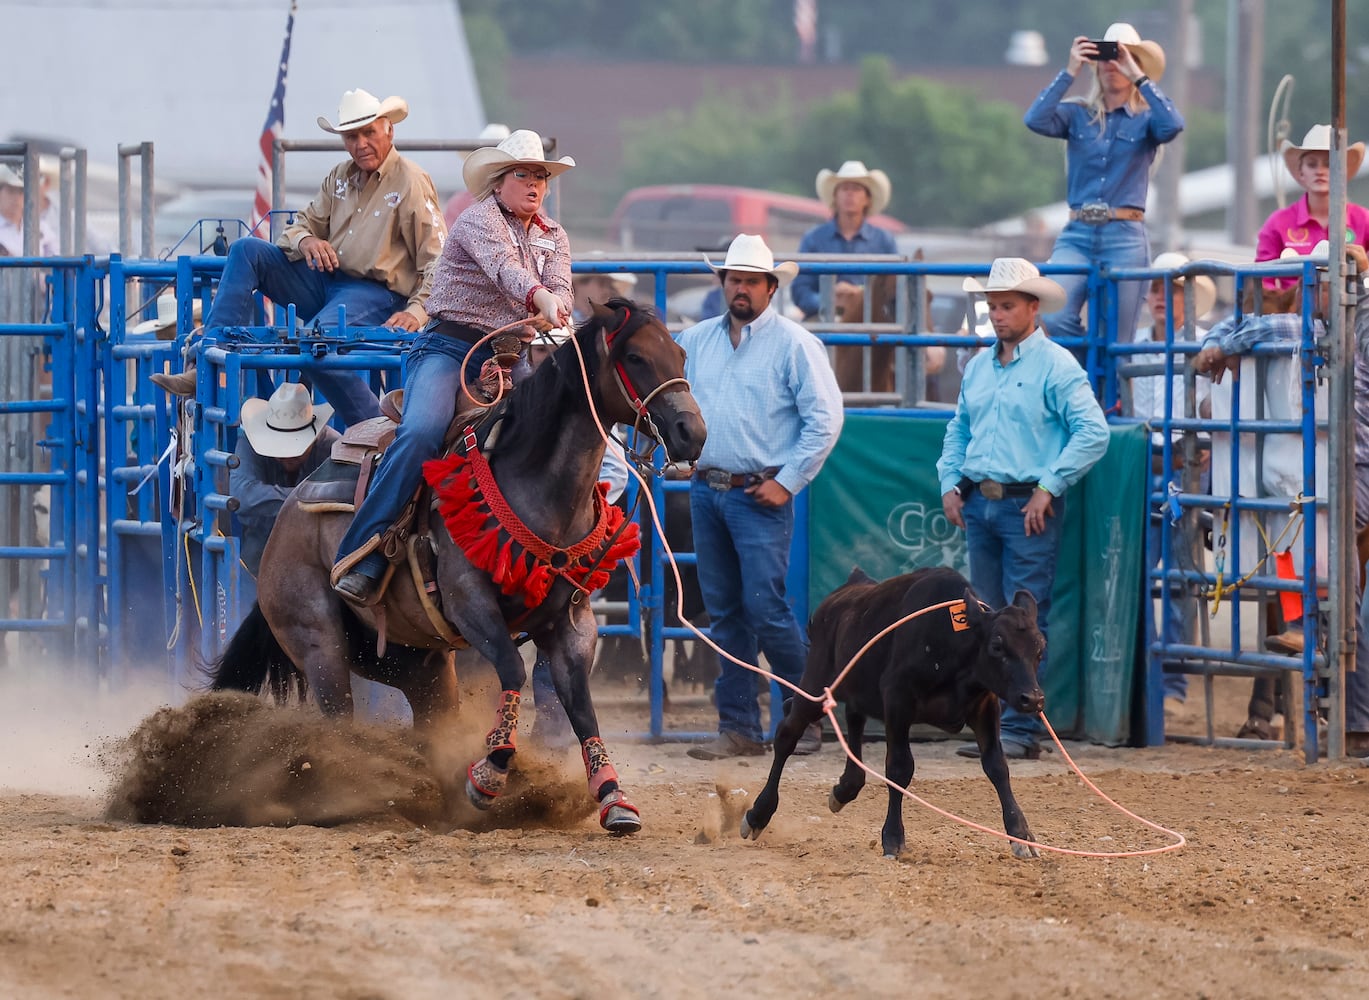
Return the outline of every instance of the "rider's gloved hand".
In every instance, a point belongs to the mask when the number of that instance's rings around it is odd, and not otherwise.
[[[532,303],[537,313],[553,327],[563,326],[570,322],[571,318],[569,311],[563,305],[558,297],[547,288],[539,288],[533,294]]]

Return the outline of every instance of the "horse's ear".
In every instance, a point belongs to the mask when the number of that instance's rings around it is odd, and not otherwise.
[[[609,325],[615,317],[615,311],[609,308],[604,304],[590,300],[591,307],[594,318],[599,321],[601,325]]]

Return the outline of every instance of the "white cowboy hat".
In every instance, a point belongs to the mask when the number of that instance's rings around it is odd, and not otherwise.
[[[1153,81],[1159,81],[1165,73],[1166,59],[1162,46],[1152,40],[1142,40],[1137,31],[1131,24],[1124,22],[1116,22],[1109,26],[1103,37],[1104,41],[1114,41],[1125,47],[1146,76]]]
[[[1288,171],[1296,180],[1300,158],[1304,153],[1314,151],[1329,152],[1331,145],[1331,128],[1329,124],[1315,124],[1307,132],[1300,145],[1296,145],[1286,139],[1282,144],[1281,151]],[[1354,178],[1359,170],[1365,154],[1365,143],[1359,141],[1346,148],[1347,170],[1347,178]]]
[[[536,332],[529,346],[550,347],[555,348],[567,342],[574,334],[574,328],[568,325],[563,327],[553,328]]]
[[[11,187],[24,188],[24,181],[21,175],[12,168],[6,164],[0,163],[0,187]]]
[[[1293,247],[1285,247],[1280,254],[1280,260],[1297,260],[1310,261],[1320,265],[1329,264],[1330,249],[1328,240],[1322,240],[1317,243],[1305,254],[1301,254]]]
[[[816,176],[816,187],[818,198],[830,207],[833,203],[836,188],[840,183],[850,182],[861,184],[869,192],[871,201],[869,214],[876,215],[884,210],[891,198],[891,184],[886,174],[881,170],[868,170],[862,161],[852,160],[843,163],[836,172],[824,168]]]
[[[1041,276],[1037,268],[1024,258],[1006,257],[993,260],[987,283],[983,283],[972,277],[964,278],[962,285],[964,291],[974,293],[1003,292],[1017,292],[1038,298],[1042,312],[1053,312],[1062,308],[1066,300],[1066,292],[1056,281]]]
[[[774,255],[761,236],[740,234],[730,244],[724,262],[720,265],[713,264],[705,255],[704,260],[715,273],[730,270],[772,274],[782,286],[793,279],[800,269],[797,263],[790,261],[775,265]]]
[[[1217,289],[1214,281],[1205,274],[1192,277],[1193,287],[1192,307],[1194,319],[1200,318],[1212,309],[1215,304],[1217,296]],[[1151,264],[1154,269],[1177,270],[1188,265],[1191,261],[1186,255],[1176,252],[1166,252],[1158,255]],[[1190,280],[1186,275],[1173,278],[1175,286],[1186,287]]]
[[[241,403],[241,427],[253,449],[262,457],[295,458],[307,452],[332,417],[333,407],[327,404],[313,404],[309,388],[297,383],[284,383],[274,391],[269,400],[250,398]]]
[[[519,164],[540,166],[554,177],[577,165],[572,157],[564,156],[554,161],[546,160],[543,140],[537,133],[526,129],[517,129],[493,147],[481,147],[467,155],[463,164],[463,179],[469,192],[478,192],[492,175]]]
[[[381,117],[387,117],[393,124],[401,121],[409,114],[406,100],[396,96],[389,96],[382,101],[363,89],[347,90],[342,96],[339,107],[337,125],[332,124],[323,115],[317,118],[318,126],[328,132],[339,134],[359,129]]]
[[[155,317],[134,326],[128,332],[132,334],[141,334],[154,333],[159,335],[171,330],[173,338],[177,320],[177,296],[173,291],[158,296],[155,303]],[[192,310],[193,318],[197,323],[201,318],[202,302],[197,297],[193,302]]]

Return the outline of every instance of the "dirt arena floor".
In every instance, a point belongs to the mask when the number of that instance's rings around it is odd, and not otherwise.
[[[873,786],[838,816],[825,805],[842,760],[835,744],[787,769],[778,816],[757,843],[738,838],[738,817],[765,778],[768,758],[718,764],[690,760],[682,743],[653,745],[630,738],[647,727],[644,700],[629,689],[600,695],[605,738],[646,825],[639,835],[615,840],[596,827],[577,754],[522,749],[517,787],[490,814],[443,816],[436,776],[464,767],[491,718],[476,690],[467,702],[471,731],[437,754],[437,772],[407,733],[388,727],[336,730],[311,714],[225,696],[150,715],[166,692],[73,705],[68,688],[2,687],[0,785],[0,996],[17,998],[226,996],[295,998],[558,997],[1351,997],[1369,989],[1369,837],[1369,772],[1358,761],[1308,767],[1297,750],[1221,750],[1187,744],[1135,751],[1066,744],[1086,773],[1120,803],[1188,838],[1177,853],[1109,860],[1048,854],[1038,861],[1015,861],[1005,841],[959,826],[909,802],[907,850],[897,862],[881,858],[877,838],[887,799]],[[1055,755],[1013,765],[1013,786],[1039,840],[1059,847],[1106,852],[1162,847],[1168,839],[1120,814],[1083,787]],[[956,757],[945,741],[918,745],[915,791],[940,806],[1000,829],[997,803],[976,762]],[[702,695],[677,699],[666,726],[707,728],[713,709]],[[1229,688],[1218,720],[1234,734],[1244,693]]]

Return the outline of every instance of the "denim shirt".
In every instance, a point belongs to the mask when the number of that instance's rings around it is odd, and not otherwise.
[[[890,233],[865,221],[849,241],[839,231],[834,219],[810,229],[803,237],[798,248],[798,253],[885,254],[898,253],[894,238]],[[806,318],[816,315],[820,310],[819,274],[802,271],[791,284],[790,296]],[[862,275],[840,275],[839,279],[857,285],[864,285],[866,278]]]
[[[1151,80],[1141,84],[1140,91],[1150,108],[1134,112],[1126,105],[1104,115],[1100,128],[1092,109],[1083,104],[1061,101],[1075,78],[1063,70],[1030,106],[1023,121],[1034,133],[1067,140],[1067,201],[1073,210],[1085,204],[1101,202],[1113,207],[1145,208],[1150,169],[1159,146],[1172,140],[1184,129],[1184,120],[1173,104]]]
[[[1065,348],[1050,340],[1039,327],[1015,348],[1013,359],[1005,366],[998,361],[998,343],[972,357],[966,367],[955,414],[948,423],[937,468],[942,495],[950,491],[962,476],[975,480],[992,479],[1005,482],[1037,482],[1058,497],[1078,481],[1106,452],[1110,437],[1105,417],[1076,358]]]

